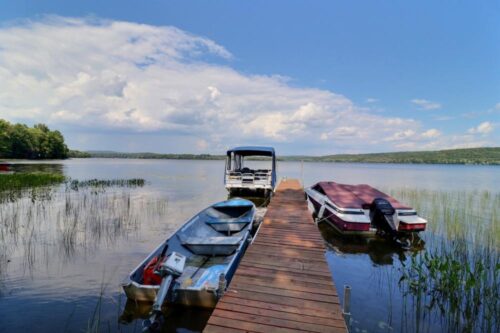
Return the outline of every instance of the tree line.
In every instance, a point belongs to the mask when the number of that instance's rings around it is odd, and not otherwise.
[[[435,151],[425,151],[403,152],[360,154],[343,154],[319,156],[309,156],[305,155],[299,156],[278,156],[277,161],[329,162],[346,163],[390,163],[413,164],[475,164],[500,165],[500,147],[485,147],[483,148],[477,148],[455,149]],[[71,157],[123,158],[156,159],[178,159],[201,160],[222,160],[226,158],[226,155],[193,154],[164,154],[145,152],[132,153],[108,151],[90,151],[86,152],[80,152],[70,153]],[[257,160],[265,158],[254,157],[249,158]]]
[[[385,153],[332,155],[320,157],[319,161],[328,162],[341,162],[364,163],[390,163],[413,164],[473,164],[496,165],[500,165],[500,147],[482,147],[480,148],[473,148],[453,149],[434,151],[421,151],[399,152]]]
[[[31,159],[64,159],[68,157],[69,150],[64,141],[63,135],[58,130],[52,131],[44,124],[37,124],[32,127],[22,124],[12,124],[7,121],[0,119],[0,158]]]

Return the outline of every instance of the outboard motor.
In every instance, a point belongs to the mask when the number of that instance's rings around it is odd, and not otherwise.
[[[389,201],[383,198],[377,198],[373,200],[370,206],[370,217],[372,224],[376,226],[378,230],[390,236],[397,237],[397,228],[395,224],[394,219],[395,210]]]

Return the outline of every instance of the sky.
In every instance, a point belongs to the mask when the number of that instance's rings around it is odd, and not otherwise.
[[[273,145],[279,154],[324,155],[328,154],[426,150],[500,145],[500,2],[494,1],[200,1],[151,0],[147,1],[90,1],[0,0],[0,118],[31,125],[42,122],[62,132],[70,148],[82,150],[110,150],[127,152],[196,153],[222,154],[229,147],[240,145]]]

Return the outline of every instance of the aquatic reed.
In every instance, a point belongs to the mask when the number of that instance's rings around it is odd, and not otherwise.
[[[0,203],[7,201],[14,201],[26,196],[30,197],[32,201],[49,196],[54,187],[64,182],[66,179],[63,175],[59,174],[41,173],[27,173],[25,174],[0,174]]]
[[[80,189],[85,188],[103,189],[109,187],[127,187],[132,188],[137,187],[141,187],[145,185],[145,179],[132,178],[134,179],[113,179],[109,180],[95,179],[86,180],[82,181],[76,180],[69,180],[66,184],[67,188],[77,191]]]
[[[111,245],[119,239],[127,237],[139,229],[141,221],[157,221],[165,218],[167,213],[167,200],[132,189],[109,189],[97,192],[91,188],[81,187],[78,191],[68,190],[54,190],[50,196],[33,198],[27,193],[18,200],[12,201],[0,202],[0,243],[5,250],[0,257],[0,272],[4,271],[8,260],[13,257],[22,258],[22,263],[29,273],[37,261],[45,259],[48,251],[45,247],[50,246],[50,251],[56,251],[58,258],[66,261],[80,251],[92,251],[102,245]]]
[[[143,179],[138,178],[126,179],[101,179],[79,180],[68,178],[58,173],[31,172],[29,173],[0,174],[0,202],[10,201],[14,201],[24,197],[29,196],[33,202],[50,196],[54,190],[58,190],[57,185],[64,184],[66,191],[78,191],[84,189],[90,189],[94,192],[103,192],[108,188],[116,187],[127,188],[132,188],[143,187],[147,182]]]
[[[417,208],[421,214],[429,219],[429,230],[424,235],[426,243],[426,250],[413,254],[410,260],[402,263],[399,285],[405,298],[405,304],[411,308],[414,315],[415,327],[425,326],[425,318],[430,318],[432,314],[439,313],[444,326],[451,331],[476,332],[495,332],[500,326],[500,300],[500,257],[499,248],[500,242],[498,212],[500,205],[500,195],[485,191],[435,191],[411,189],[400,189],[391,191],[393,195]]]
[[[21,189],[38,187],[59,184],[65,181],[66,177],[60,174],[50,173],[16,173],[12,174],[0,174],[0,192],[5,191],[17,190]]]

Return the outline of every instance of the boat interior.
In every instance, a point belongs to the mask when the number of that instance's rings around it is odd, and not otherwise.
[[[143,272],[147,265],[161,254],[166,243],[168,247],[165,258],[173,252],[176,252],[186,257],[186,262],[182,275],[175,280],[181,288],[201,288],[212,287],[216,288],[219,281],[219,275],[226,272],[237,252],[247,238],[252,224],[255,209],[253,203],[238,199],[233,199],[227,204],[214,205],[206,209],[193,218],[164,243],[157,248],[129,277],[138,284],[143,284],[144,280]],[[219,232],[214,226],[237,223],[241,227],[235,231],[223,228]]]

